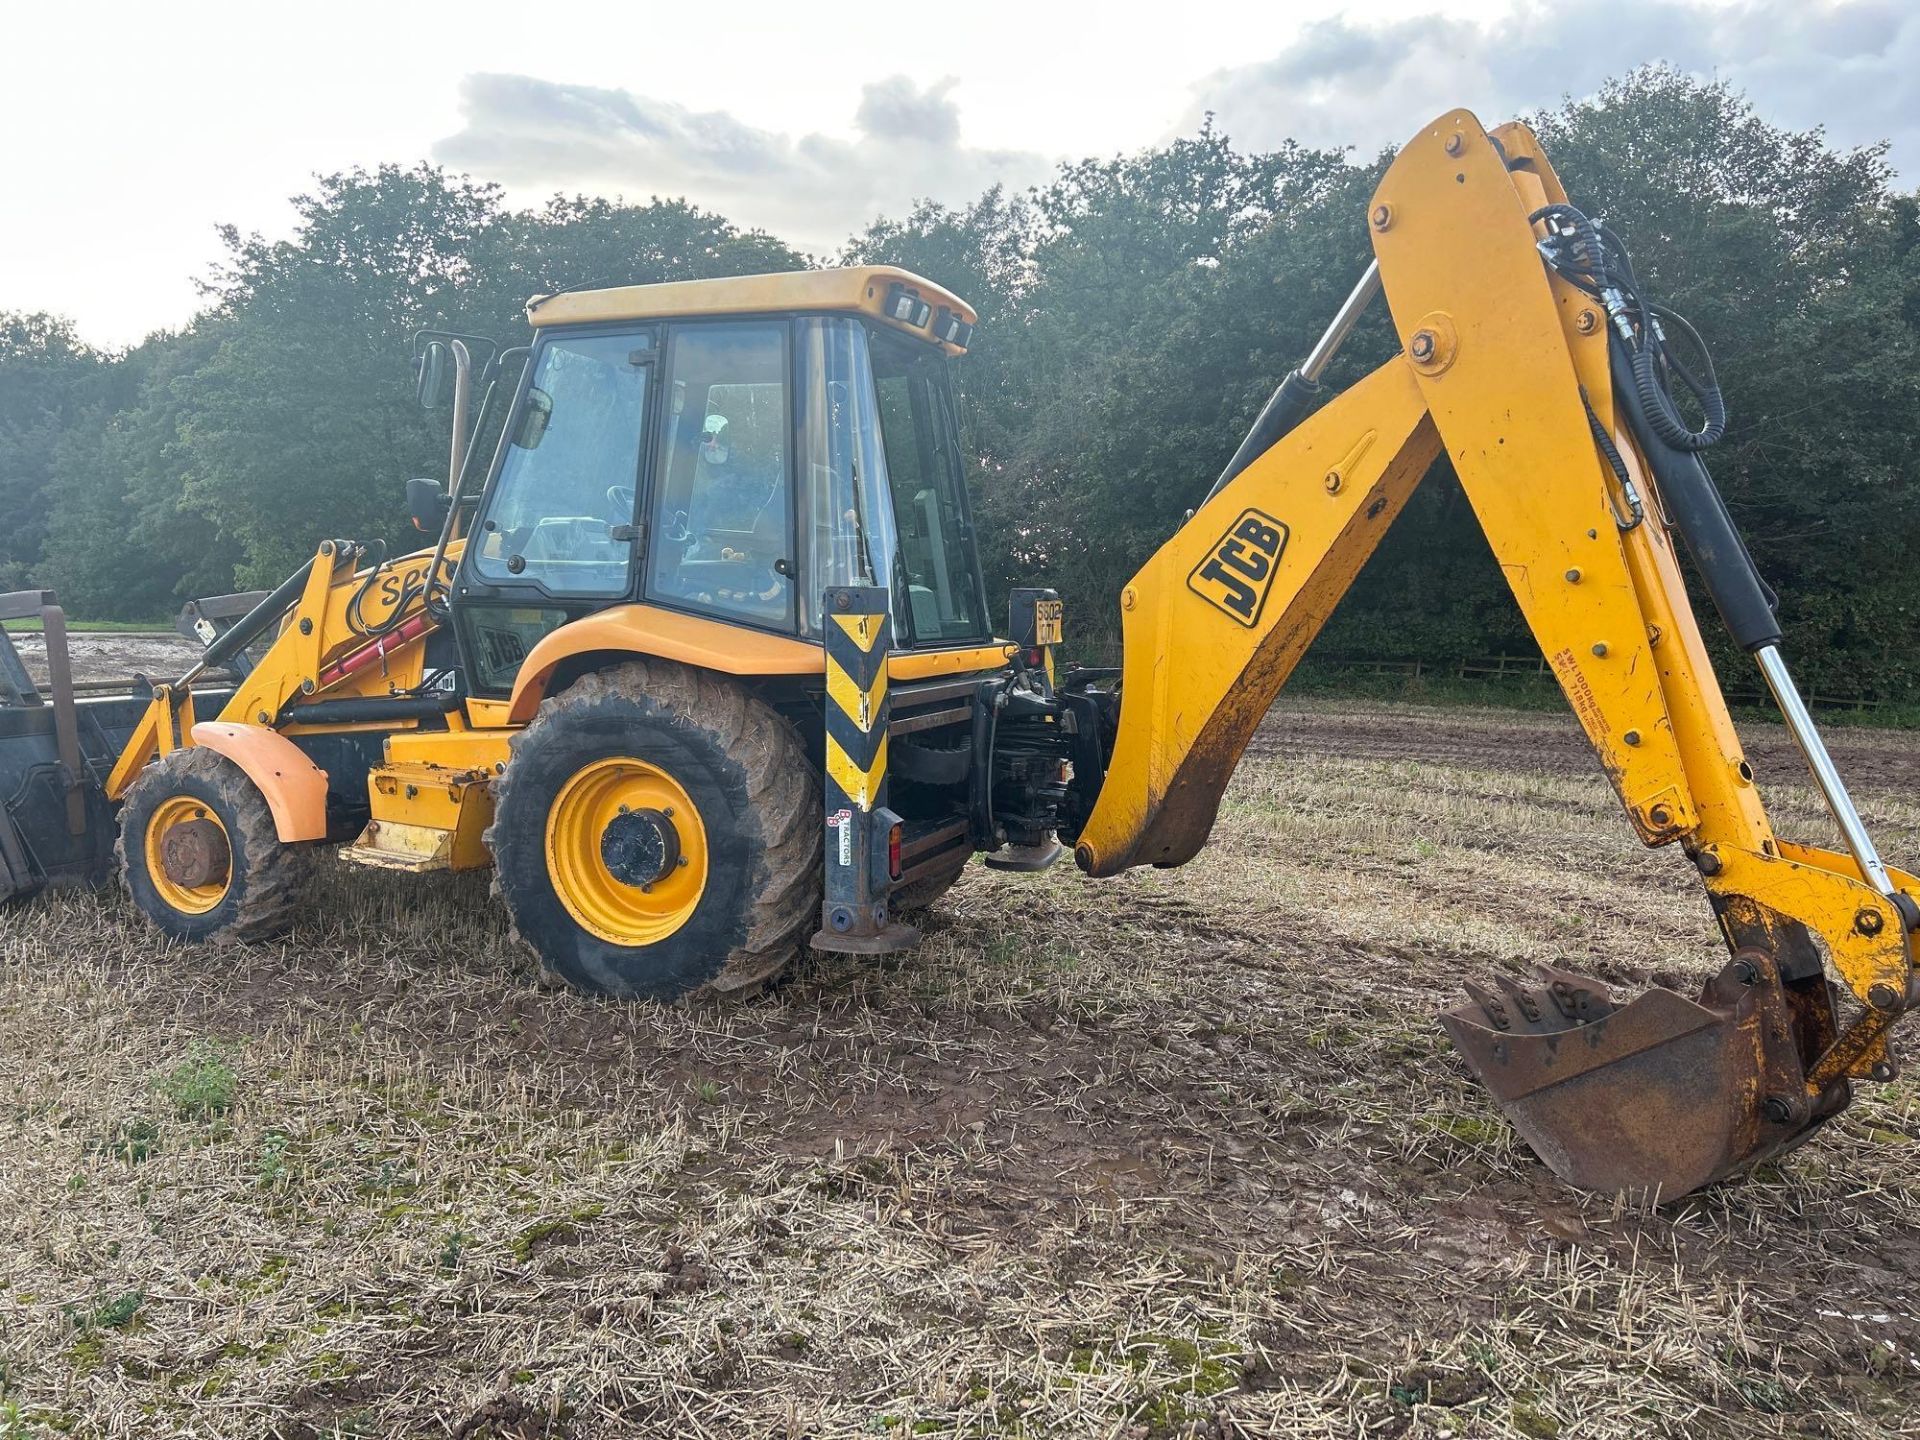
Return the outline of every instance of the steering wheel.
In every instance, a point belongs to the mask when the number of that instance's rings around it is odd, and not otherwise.
[[[625,524],[632,523],[635,509],[636,490],[633,486],[615,485],[607,488],[605,493],[613,518],[609,524]]]

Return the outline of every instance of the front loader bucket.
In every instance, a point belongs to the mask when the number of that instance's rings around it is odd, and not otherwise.
[[[1796,1145],[1848,1102],[1844,1081],[1809,1102],[1792,1009],[1769,959],[1756,952],[1743,952],[1705,986],[1698,1003],[1661,988],[1618,1006],[1600,982],[1542,966],[1530,987],[1502,978],[1495,993],[1469,984],[1472,1001],[1442,1015],[1441,1021],[1473,1071],[1540,1159],[1559,1177],[1577,1188],[1604,1193],[1626,1191],[1658,1201],[1674,1199]]]
[[[0,593],[0,903],[28,898],[52,884],[103,882],[111,872],[115,831],[114,815],[99,781],[129,737],[147,701],[133,693],[77,699],[68,656],[64,616],[50,591]],[[26,667],[5,629],[6,622],[33,619],[41,622],[48,676],[45,691]]]

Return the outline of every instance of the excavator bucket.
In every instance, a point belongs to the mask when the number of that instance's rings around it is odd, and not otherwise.
[[[1492,990],[1469,983],[1470,1000],[1440,1017],[1456,1046],[1522,1137],[1554,1173],[1578,1188],[1605,1193],[1624,1191],[1656,1201],[1672,1200],[1797,1145],[1848,1102],[1844,1080],[1809,1103],[1793,1007],[1770,958],[1759,952],[1742,952],[1705,986],[1697,1002],[1658,987],[1621,1006],[1596,980],[1541,965],[1531,986],[1503,976]]]

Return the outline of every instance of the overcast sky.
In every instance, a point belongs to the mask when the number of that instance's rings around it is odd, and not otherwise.
[[[184,321],[198,304],[194,283],[219,256],[216,223],[284,234],[292,196],[318,172],[427,158],[504,183],[515,201],[536,201],[557,190],[681,196],[821,252],[880,212],[899,213],[916,195],[962,201],[998,179],[1019,186],[1043,179],[1057,160],[1131,151],[1192,130],[1208,109],[1240,144],[1263,147],[1286,137],[1374,152],[1451,106],[1466,105],[1491,124],[1657,58],[1741,85],[1769,119],[1798,128],[1823,123],[1839,145],[1890,140],[1904,175],[1920,170],[1920,5],[1911,0],[1645,0],[1476,7],[1476,22],[1450,18],[1458,0],[1300,0],[1294,4],[1108,6],[1089,24],[1092,7],[995,0],[936,6],[598,3],[237,5],[56,3],[8,7],[6,76],[0,79],[0,308],[65,312],[94,343],[118,345]]]

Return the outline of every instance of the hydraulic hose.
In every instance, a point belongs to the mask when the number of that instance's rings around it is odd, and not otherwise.
[[[1760,576],[1716,486],[1695,448],[1674,445],[1650,416],[1636,377],[1634,357],[1627,342],[1616,333],[1611,336],[1609,350],[1614,396],[1646,458],[1674,527],[1680,532],[1723,621],[1734,638],[1749,654],[1779,644],[1784,636],[1775,613],[1775,598]]]

